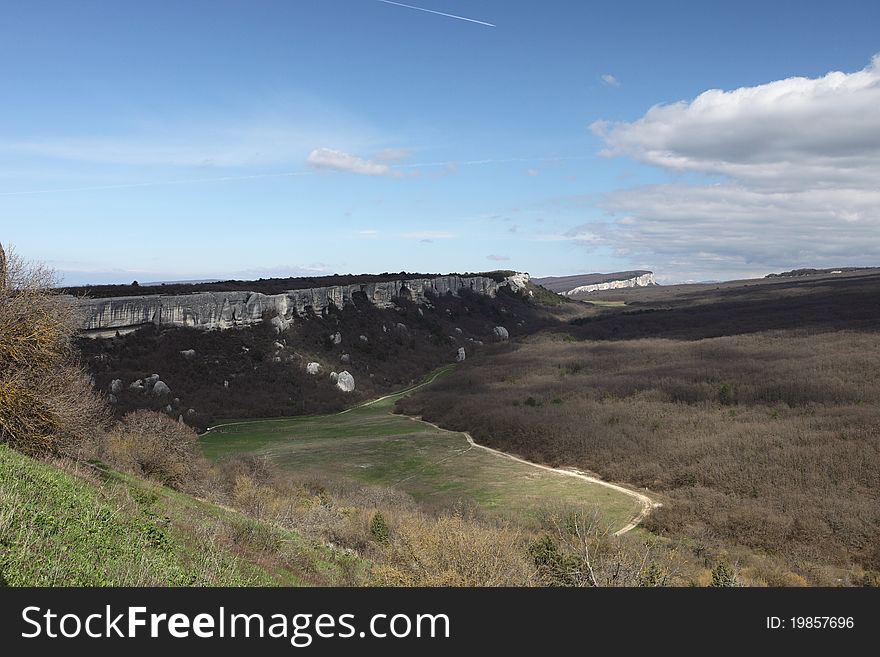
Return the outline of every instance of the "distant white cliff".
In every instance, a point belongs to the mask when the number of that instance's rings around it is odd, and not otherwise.
[[[579,286],[567,291],[562,292],[563,295],[569,296],[600,291],[627,288],[641,287],[657,285],[654,274],[650,272],[635,277],[622,280],[615,280],[592,284]]]

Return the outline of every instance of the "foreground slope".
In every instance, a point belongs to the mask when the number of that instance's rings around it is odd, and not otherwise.
[[[18,586],[258,586],[334,582],[334,554],[329,549],[289,531],[263,524],[240,514],[136,478],[79,465],[76,475],[52,464],[31,459],[0,444],[0,584]],[[324,572],[302,568],[305,563],[325,564]]]

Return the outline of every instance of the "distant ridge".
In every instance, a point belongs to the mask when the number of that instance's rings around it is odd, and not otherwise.
[[[657,285],[653,272],[646,270],[634,270],[625,272],[603,273],[596,273],[556,277],[532,278],[533,282],[559,294],[569,296],[609,289],[615,289],[627,287],[640,287]]]

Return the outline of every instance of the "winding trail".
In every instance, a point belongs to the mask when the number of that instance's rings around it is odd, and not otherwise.
[[[508,459],[535,468],[579,479],[594,484],[600,485],[614,490],[636,499],[641,505],[641,510],[631,520],[628,524],[613,534],[619,536],[628,532],[637,527],[644,518],[648,516],[653,509],[662,505],[644,494],[617,484],[611,483],[589,475],[575,469],[555,468],[526,460],[506,452],[476,443],[469,432],[457,432],[463,434],[471,447],[481,449],[499,457]],[[448,432],[450,431],[418,417],[406,416],[413,420],[427,424],[441,431]]]
[[[662,506],[646,494],[589,475],[576,469],[556,468],[533,462],[505,452],[477,443],[468,432],[457,432],[446,429],[416,416],[402,415],[415,422],[426,424],[441,432],[450,433],[461,433],[466,439],[469,445],[468,450],[457,452],[449,457],[456,456],[475,448],[484,450],[500,458],[505,458],[535,468],[578,479],[593,484],[602,486],[636,499],[641,505],[640,511],[622,528],[614,533],[614,536],[620,536],[634,529],[656,508]],[[449,366],[435,372],[430,378],[409,388],[383,396],[336,413],[340,415],[381,402],[392,397],[403,396],[432,383],[440,376],[449,371],[453,366]],[[251,420],[214,425],[206,429],[206,434],[217,428],[258,422],[263,423],[273,420]],[[278,421],[290,421],[290,417],[277,418]]]

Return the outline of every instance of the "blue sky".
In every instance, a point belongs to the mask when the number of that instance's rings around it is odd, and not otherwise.
[[[878,264],[880,249],[876,187],[880,126],[867,115],[879,88],[880,2],[519,2],[495,0],[411,0],[409,4],[493,23],[490,27],[372,0],[202,1],[152,2],[4,2],[0,7],[0,240],[27,258],[50,263],[71,283],[390,271],[472,271],[506,267],[542,276],[648,267],[667,282],[752,276],[795,266]],[[693,99],[712,89],[726,90],[709,111]]]

